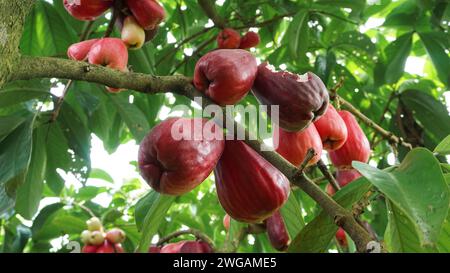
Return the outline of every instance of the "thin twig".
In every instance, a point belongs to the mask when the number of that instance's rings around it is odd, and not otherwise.
[[[332,174],[329,170],[325,163],[321,160],[320,159],[317,163],[317,166],[324,176],[329,182],[334,189],[336,191],[340,190],[340,186]]]
[[[175,67],[170,73],[170,75],[172,75],[192,57],[201,51],[214,41],[215,41],[216,37],[211,37],[211,38],[204,42],[195,50],[191,56],[185,56],[183,60],[175,66]]]
[[[122,0],[114,0],[114,5],[111,20],[110,20],[107,28],[103,37],[106,38],[106,37],[110,37],[114,29],[114,28],[116,21],[118,18],[122,8]]]
[[[166,236],[162,238],[158,241],[157,246],[160,246],[166,243],[175,238],[179,237],[183,235],[191,235],[195,236],[197,240],[200,240],[208,244],[213,250],[214,248],[214,242],[207,235],[200,231],[195,229],[186,229],[188,230],[183,230],[177,231]]]

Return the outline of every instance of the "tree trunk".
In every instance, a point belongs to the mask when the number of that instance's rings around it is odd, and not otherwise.
[[[20,57],[19,46],[22,34],[26,15],[28,14],[32,6],[35,2],[35,0],[0,0],[0,89],[10,78],[15,64]]]

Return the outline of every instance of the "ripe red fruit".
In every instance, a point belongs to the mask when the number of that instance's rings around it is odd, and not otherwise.
[[[105,66],[114,69],[125,72],[127,71],[128,57],[128,53],[127,48],[122,40],[117,38],[103,38],[93,44],[88,55],[88,59],[89,63],[94,64]],[[107,87],[110,92],[116,92],[120,91],[120,89]]]
[[[121,29],[121,38],[122,40],[126,45],[129,49],[138,49],[142,47],[144,45],[146,37],[146,34],[144,30],[137,22],[133,16],[129,16],[124,19],[123,23],[123,27]]]
[[[64,6],[71,15],[77,19],[90,21],[95,19],[101,15],[113,5],[113,0],[64,0]]]
[[[164,20],[165,16],[165,12],[163,7],[157,1],[153,0],[126,0],[127,5],[139,24],[146,30],[154,29]]]
[[[116,228],[109,230],[106,234],[106,240],[113,244],[119,244],[125,241],[126,236],[124,231],[118,228]]]
[[[205,180],[212,171],[223,151],[224,147],[224,143],[222,130],[211,121],[205,119],[171,118],[162,122],[151,131],[142,142],[140,146],[138,162],[141,174],[144,178],[154,190],[164,194],[179,195],[189,192]],[[178,140],[176,139],[181,136],[186,138]],[[176,134],[182,134],[177,137]]]
[[[209,53],[203,56],[196,64],[193,83],[197,89],[203,92],[214,101],[222,106],[234,104],[243,98],[250,90],[256,77],[257,69],[257,65],[255,57],[250,53],[244,50],[236,49],[220,49]]]
[[[163,247],[162,248],[160,252],[161,253],[211,253],[213,252],[211,248],[207,243],[198,241],[180,241],[180,242],[168,244]]]
[[[252,91],[262,105],[279,105],[279,126],[285,130],[295,132],[303,129],[323,115],[327,108],[329,101],[328,91],[320,78],[310,71],[304,75],[299,75],[284,71],[277,72],[272,70],[267,63],[261,63],[258,68],[258,73]],[[271,113],[269,106],[269,116]]]
[[[149,248],[148,253],[160,253],[161,249],[162,248],[154,245],[151,245]]]
[[[240,43],[239,48],[244,49],[255,47],[260,43],[260,38],[259,34],[252,31],[249,31],[243,36]]]
[[[124,250],[121,244],[119,242],[118,244],[114,244],[113,246],[115,250],[115,253],[124,253]]]
[[[282,129],[277,126],[274,126],[274,134],[273,138],[279,140],[278,148],[276,148],[276,152],[283,156],[287,160],[297,167],[299,167],[304,161],[309,149],[313,148],[316,154],[308,163],[307,166],[310,166],[315,164],[320,160],[322,152],[322,142],[314,124],[310,124],[309,126],[302,131],[298,132],[289,132]]]
[[[115,244],[112,244],[106,240],[105,240],[103,244],[100,246],[98,248],[96,253],[116,253],[116,251],[114,245]]]
[[[70,59],[79,61],[83,61],[87,59],[89,53],[91,48],[99,39],[90,39],[92,40],[88,40],[73,44],[68,49],[67,54]]]
[[[339,228],[335,236],[340,246],[346,248],[348,247],[348,244],[345,232],[342,228]]]
[[[289,196],[290,190],[289,180],[277,169],[242,141],[234,140],[227,140],[225,146],[224,152],[215,169],[215,181],[219,200],[222,206],[225,210],[232,218],[243,222],[258,223],[269,217],[283,205]]]
[[[270,217],[265,220],[266,224],[267,234],[272,246],[276,249],[280,251],[284,251],[288,248],[290,241],[290,237],[285,225],[281,212],[277,211]]]
[[[322,140],[324,150],[330,151],[338,149],[343,146],[347,138],[347,128],[344,121],[333,106],[330,104],[327,109],[324,115],[314,122],[314,124]]]
[[[96,253],[98,248],[99,248],[99,246],[89,245],[84,245],[81,251],[83,253]]]
[[[223,223],[225,230],[227,230],[228,231],[230,227],[231,217],[227,214],[226,213],[223,219]]]
[[[342,187],[344,187],[355,180],[361,177],[362,176],[357,170],[353,169],[338,169],[336,175],[336,180],[342,189]],[[327,186],[327,193],[330,195],[334,195],[335,191],[333,187],[329,184]]]
[[[343,146],[339,149],[329,153],[331,161],[336,167],[341,168],[350,168],[353,161],[359,161],[365,163],[369,160],[370,155],[371,151],[369,142],[367,138],[353,115],[347,111],[339,111],[339,115],[341,116],[345,123],[347,128],[348,134],[347,139]]]
[[[225,28],[218,34],[217,39],[218,48],[221,49],[238,49],[241,42],[241,37],[239,33],[233,29],[229,28]]]

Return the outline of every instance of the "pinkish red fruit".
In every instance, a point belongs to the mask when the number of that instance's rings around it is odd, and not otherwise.
[[[91,21],[95,19],[101,15],[113,5],[113,0],[64,0],[64,7],[71,15],[77,19],[82,20]]]
[[[330,104],[327,109],[324,115],[314,122],[314,124],[322,140],[323,145],[324,149],[328,151],[332,151],[341,148],[347,140],[347,128],[344,121],[333,106]]]

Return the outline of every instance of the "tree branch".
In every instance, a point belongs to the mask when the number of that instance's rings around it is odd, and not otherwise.
[[[329,182],[334,189],[336,191],[340,190],[340,186],[334,177],[329,170],[325,163],[321,160],[319,160],[317,164],[318,167],[324,176]]]
[[[208,17],[213,21],[216,26],[223,29],[225,26],[225,22],[219,15],[216,9],[215,5],[215,1],[209,0],[198,0],[198,2],[200,6]]]

